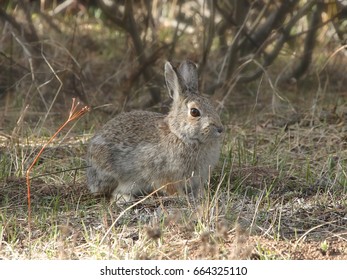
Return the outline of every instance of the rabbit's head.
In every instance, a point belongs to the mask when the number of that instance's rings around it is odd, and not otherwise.
[[[179,138],[186,143],[192,143],[201,144],[206,142],[215,141],[221,136],[223,129],[218,113],[210,101],[199,93],[198,88],[198,74],[196,65],[192,62],[187,60],[182,62],[178,68],[174,69],[172,65],[167,61],[165,65],[165,78],[169,93],[170,96],[173,100],[172,106],[168,116],[168,121],[171,131]]]

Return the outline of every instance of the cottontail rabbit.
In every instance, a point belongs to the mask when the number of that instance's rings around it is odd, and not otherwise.
[[[145,111],[135,111],[121,114],[107,122],[104,126],[90,141],[87,158],[88,163],[87,174],[87,180],[90,191],[97,194],[111,194],[117,198],[122,196],[127,198],[143,194],[167,184],[174,188],[182,190],[186,186],[194,193],[200,190],[203,184],[208,178],[209,172],[216,164],[219,158],[221,140],[223,131],[223,127],[216,111],[208,99],[198,93],[198,75],[196,66],[192,61],[182,61],[177,70],[167,61],[165,65],[165,78],[169,93],[173,101],[170,111],[167,115]]]

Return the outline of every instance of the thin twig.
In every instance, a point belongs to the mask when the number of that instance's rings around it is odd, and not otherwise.
[[[69,123],[79,118],[90,110],[90,108],[86,106],[85,106],[81,109],[77,111],[78,105],[79,107],[79,102],[76,103],[75,98],[73,98],[72,103],[71,109],[70,110],[68,119],[63,123],[48,141],[44,144],[39,152],[36,156],[26,172],[27,197],[28,207],[28,220],[29,240],[29,244],[30,246],[31,236],[31,207],[30,178],[30,173],[32,169],[37,162],[41,155],[45,149],[56,137],[61,130]],[[30,255],[30,251],[32,250],[29,250],[29,257]]]
[[[296,249],[299,244],[309,233],[318,228],[322,227],[326,225],[332,224],[338,221],[336,220],[332,221],[330,221],[316,226],[314,227],[313,227],[304,233],[296,242],[294,246],[294,250]]]

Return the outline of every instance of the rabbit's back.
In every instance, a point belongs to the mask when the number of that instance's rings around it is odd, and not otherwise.
[[[159,128],[163,125],[164,121],[165,115],[153,112],[143,111],[131,111],[133,112],[122,113],[117,116],[106,123],[102,128],[91,140],[91,145],[105,143],[114,143],[113,148],[117,147],[120,151],[134,148],[146,142],[150,142],[159,137],[158,133]]]

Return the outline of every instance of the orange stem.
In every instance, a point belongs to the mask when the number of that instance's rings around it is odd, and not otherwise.
[[[73,98],[72,103],[72,105],[70,110],[68,119],[63,123],[48,141],[44,144],[39,152],[35,157],[32,163],[29,167],[26,172],[27,197],[28,207],[28,216],[29,236],[31,233],[31,199],[30,186],[31,188],[30,179],[30,173],[32,169],[37,162],[46,147],[54,140],[57,135],[67,124],[76,119],[77,119],[86,113],[90,110],[90,108],[86,106],[81,109],[77,112],[76,111],[77,108],[79,104],[79,101],[75,106],[75,98]]]

